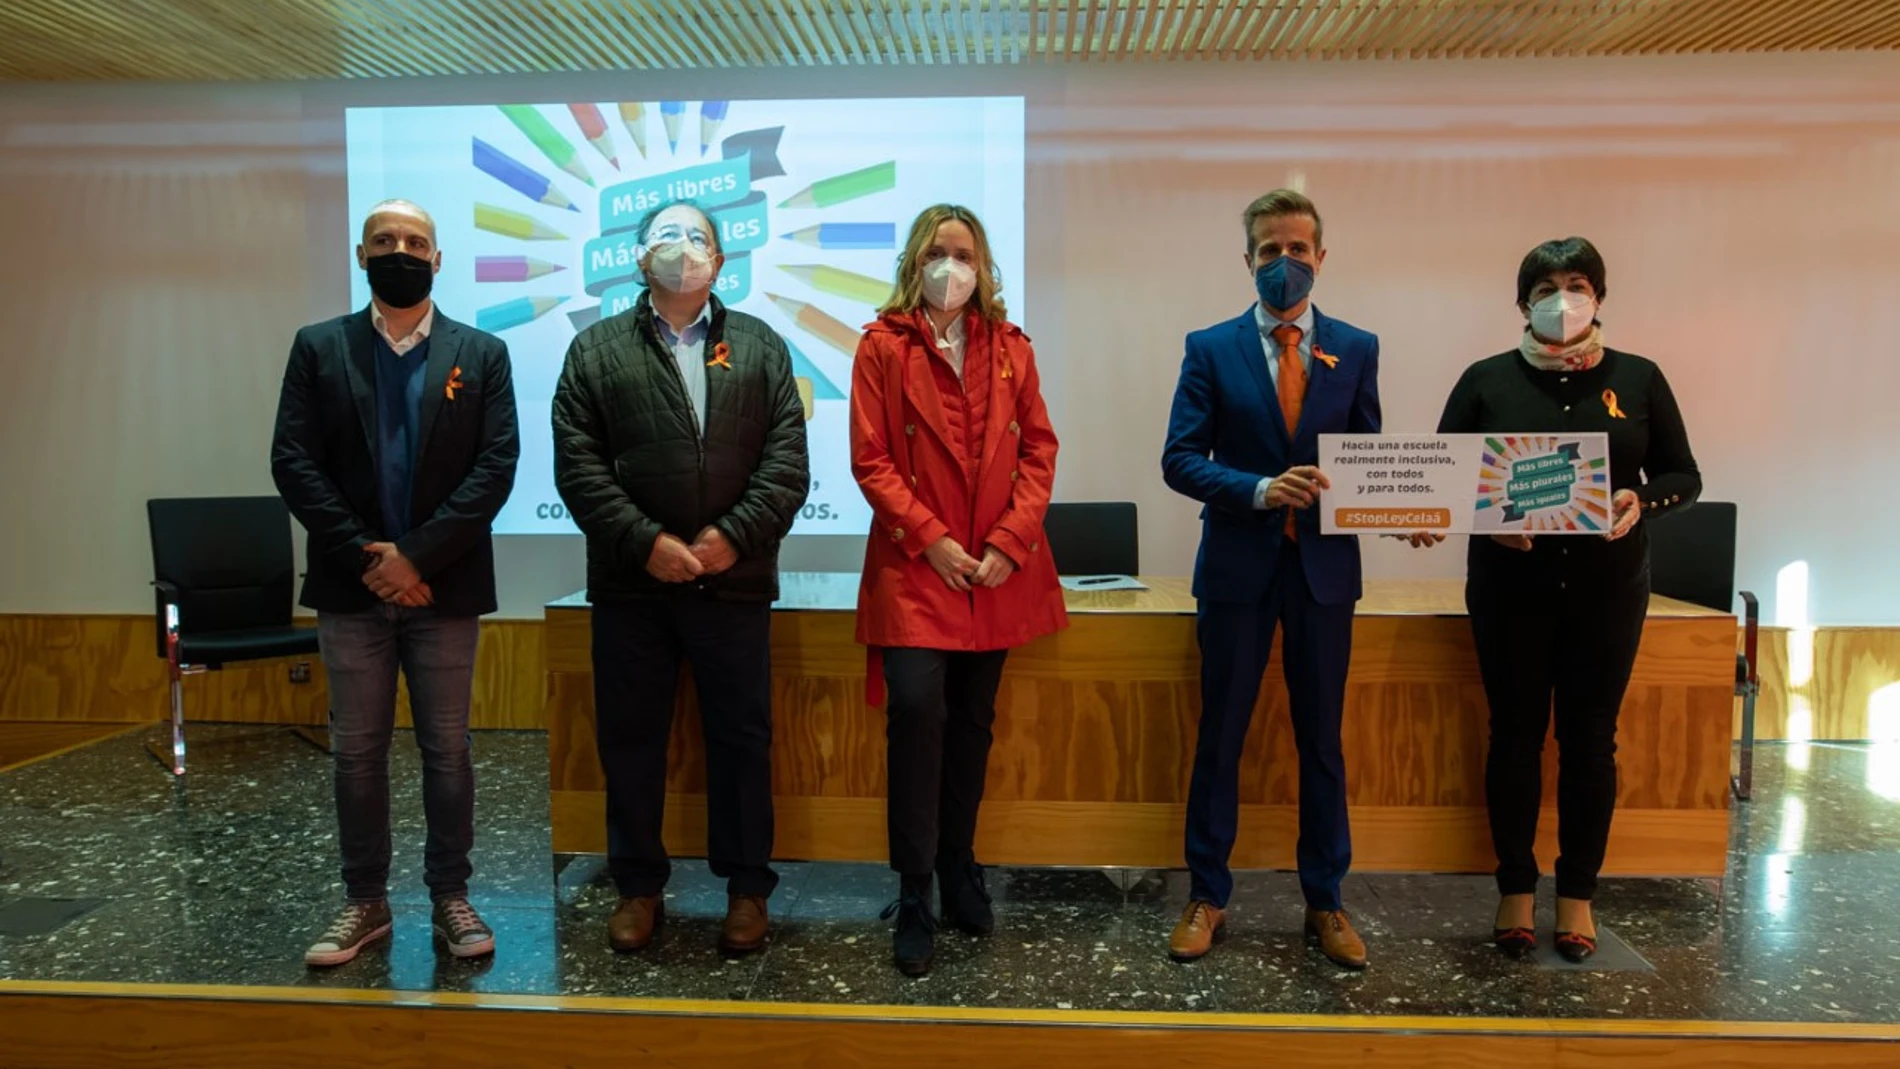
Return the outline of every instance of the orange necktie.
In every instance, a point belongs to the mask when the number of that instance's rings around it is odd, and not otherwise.
[[[1290,439],[1296,435],[1302,409],[1307,379],[1299,354],[1298,346],[1303,334],[1302,329],[1291,324],[1282,324],[1273,330],[1272,337],[1279,347],[1277,392],[1280,405]],[[1288,538],[1297,540],[1294,509],[1288,506],[1284,530]]]

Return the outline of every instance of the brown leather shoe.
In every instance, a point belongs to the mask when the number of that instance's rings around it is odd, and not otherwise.
[[[733,954],[749,953],[763,946],[767,937],[769,925],[766,897],[754,895],[732,894],[729,898],[728,910],[723,925],[719,945],[722,951]]]
[[[1329,911],[1307,909],[1305,916],[1305,930],[1307,935],[1316,938],[1323,954],[1335,963],[1348,969],[1365,969],[1368,963],[1367,952],[1363,941],[1354,930],[1345,910]]]
[[[629,953],[645,949],[651,942],[664,914],[663,895],[657,894],[637,897],[623,897],[609,921],[609,942],[616,952]]]
[[[1209,952],[1224,923],[1224,910],[1206,901],[1195,900],[1189,903],[1173,930],[1169,943],[1169,954],[1174,960],[1184,962],[1196,960]]]

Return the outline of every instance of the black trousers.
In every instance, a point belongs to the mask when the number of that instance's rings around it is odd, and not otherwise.
[[[1488,593],[1468,587],[1467,599],[1481,674],[1490,709],[1490,744],[1486,767],[1487,806],[1498,867],[1495,874],[1500,895],[1535,893],[1540,873],[1534,847],[1542,798],[1541,754],[1554,711],[1559,756],[1557,894],[1566,898],[1591,900],[1604,857],[1617,795],[1616,723],[1641,638],[1651,592],[1645,578],[1608,587],[1572,581],[1543,598],[1519,591]]]
[[[764,601],[730,602],[685,592],[669,597],[593,606],[592,633],[597,744],[606,780],[610,871],[623,897],[659,894],[672,870],[662,835],[670,735],[681,661],[691,666],[698,697],[707,760],[708,856],[712,873],[726,879],[731,894],[770,895],[778,879],[769,866],[774,832],[770,753],[772,734],[769,653],[770,604]]]
[[[887,689],[887,815],[891,867],[902,876],[921,877],[974,860],[973,846],[991,744],[996,696],[1008,651],[971,653],[909,648],[884,649],[883,666]]]

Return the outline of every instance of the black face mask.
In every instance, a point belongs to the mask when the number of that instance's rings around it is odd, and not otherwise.
[[[435,272],[431,261],[418,258],[402,252],[393,252],[366,258],[366,272],[372,292],[384,304],[395,309],[407,309],[419,304],[430,295]]]

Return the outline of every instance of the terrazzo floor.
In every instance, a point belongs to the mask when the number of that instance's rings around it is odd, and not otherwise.
[[[550,855],[544,734],[489,731],[476,736],[478,795],[475,902],[497,931],[498,951],[490,962],[460,963],[434,952],[421,873],[420,768],[411,736],[400,734],[395,753],[395,937],[346,967],[309,971],[300,956],[339,903],[328,756],[281,730],[198,726],[189,783],[173,783],[131,734],[0,775],[0,979],[340,987],[552,995],[1053,1009],[1860,1022],[1900,1023],[1900,932],[1892,922],[1893,887],[1900,884],[1900,746],[1764,746],[1758,751],[1756,801],[1736,808],[1726,880],[1606,880],[1597,898],[1605,951],[1587,967],[1507,960],[1487,944],[1494,894],[1488,877],[1354,874],[1344,895],[1374,959],[1366,973],[1340,972],[1304,944],[1297,882],[1290,873],[1242,873],[1224,940],[1208,958],[1185,967],[1164,956],[1166,936],[1187,895],[1182,872],[992,869],[999,928],[985,941],[944,931],[932,975],[910,981],[891,968],[888,927],[876,917],[894,894],[894,877],[880,865],[783,864],[768,949],[735,961],[714,949],[726,896],[700,862],[679,862],[668,895],[668,924],[646,954],[617,956],[605,944],[605,920],[616,899],[600,858]]]

